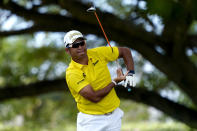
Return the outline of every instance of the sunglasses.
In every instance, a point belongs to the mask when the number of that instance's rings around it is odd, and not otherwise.
[[[78,48],[80,46],[84,46],[85,45],[85,41],[81,41],[79,42],[73,43],[71,47],[72,48]]]

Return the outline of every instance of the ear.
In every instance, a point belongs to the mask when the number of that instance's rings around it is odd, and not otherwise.
[[[66,53],[70,55],[70,52],[68,48],[65,48]]]

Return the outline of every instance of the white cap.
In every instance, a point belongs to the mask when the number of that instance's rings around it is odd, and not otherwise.
[[[76,39],[81,38],[85,39],[82,34],[82,33],[76,30],[72,30],[68,32],[67,32],[65,36],[64,37],[64,41],[65,47],[69,47],[69,45],[73,45],[72,44]]]

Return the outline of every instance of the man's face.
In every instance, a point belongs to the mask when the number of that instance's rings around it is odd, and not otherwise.
[[[73,43],[72,47],[71,47],[67,49],[67,54],[68,52],[71,56],[71,57],[75,59],[79,59],[86,56],[87,55],[87,51],[86,44],[85,40],[79,39],[78,39]]]

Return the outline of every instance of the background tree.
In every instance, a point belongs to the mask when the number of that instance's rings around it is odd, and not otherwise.
[[[196,20],[197,16],[195,12],[197,3],[195,0],[179,0],[175,1],[169,0],[137,0],[133,1],[119,0],[107,0],[103,2],[95,2],[98,14],[108,35],[110,40],[113,40],[116,45],[127,46],[139,53],[135,60],[138,64],[136,73],[140,74],[138,86],[129,94],[124,88],[116,88],[119,96],[126,99],[129,99],[155,107],[173,118],[189,125],[190,127],[197,128],[197,111],[196,107],[197,103],[197,82],[196,55],[197,51]],[[86,9],[90,7],[89,1],[69,0],[3,0],[0,3],[0,13],[1,17],[0,32],[1,41],[0,46],[0,59],[1,63],[0,68],[0,99],[1,101],[13,98],[20,98],[26,96],[33,96],[56,91],[64,91],[66,86],[63,72],[59,70],[64,70],[69,61],[69,57],[65,55],[62,43],[64,32],[68,31],[72,29],[76,29],[86,34],[88,38],[92,37],[99,38],[103,36],[94,15],[86,12]],[[142,69],[147,63],[147,61],[154,65],[154,70],[145,73]],[[50,37],[53,39],[51,43],[47,43],[44,39],[40,42],[38,32],[43,31],[44,38]],[[9,20],[16,18],[15,25],[6,30],[5,25],[9,26]],[[179,94],[176,99],[170,99],[163,96],[173,96],[178,90]],[[62,36],[57,38],[50,32],[57,32]],[[93,43],[97,41],[93,39],[88,42]]]

